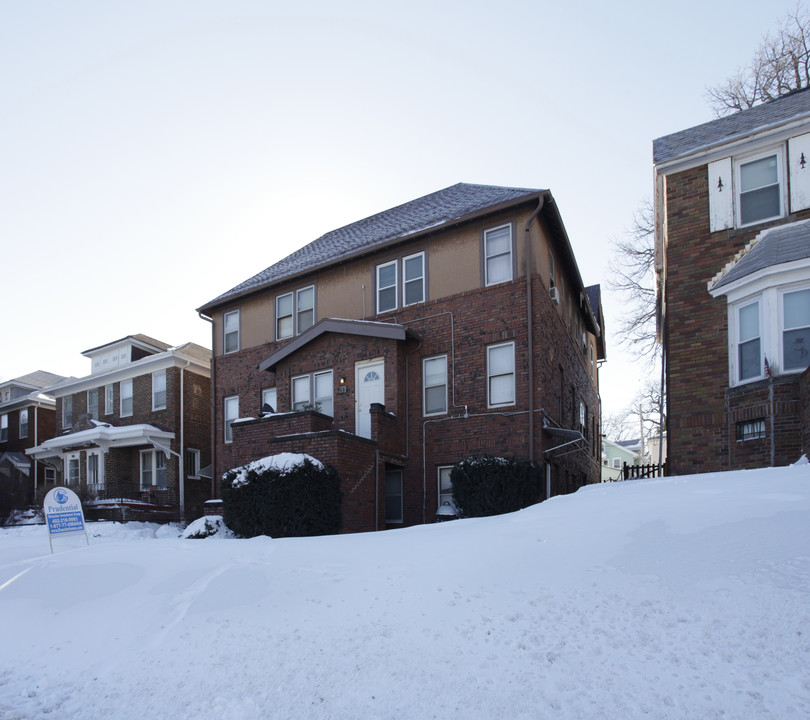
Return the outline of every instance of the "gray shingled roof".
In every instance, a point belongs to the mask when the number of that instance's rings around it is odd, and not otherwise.
[[[810,87],[746,110],[653,140],[653,161],[656,166],[691,154],[701,149],[719,145],[781,123],[810,114]]]
[[[254,276],[205,304],[199,309],[210,308],[230,299],[309,270],[350,257],[355,254],[422,231],[456,221],[480,211],[544,192],[537,189],[515,188],[459,183],[329,232]]]
[[[64,379],[64,376],[59,375],[45,371],[39,370],[14,379],[10,383],[18,383],[42,389],[50,386]]]
[[[773,266],[804,259],[810,258],[810,220],[806,220],[765,229],[751,247],[726,273],[714,286],[712,291],[756,272]]]

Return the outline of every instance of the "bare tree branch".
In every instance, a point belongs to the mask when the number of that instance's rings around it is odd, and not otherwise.
[[[776,34],[765,33],[749,64],[746,68],[738,68],[735,74],[722,83],[706,90],[707,99],[716,116],[721,117],[785,95],[810,86],[810,15],[800,3],[779,22]]]

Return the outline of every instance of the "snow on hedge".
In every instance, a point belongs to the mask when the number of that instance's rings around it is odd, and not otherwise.
[[[237,473],[236,477],[232,480],[232,487],[238,487],[248,482],[248,472],[253,471],[259,473],[272,469],[278,470],[283,475],[288,473],[308,460],[316,467],[320,469],[324,467],[320,461],[310,455],[303,453],[281,453],[274,455],[265,457],[242,466],[236,469]]]

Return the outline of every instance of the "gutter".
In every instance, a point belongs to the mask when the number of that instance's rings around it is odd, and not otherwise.
[[[197,315],[203,320],[211,323],[211,338],[212,336],[210,375],[211,375],[210,410],[210,451],[212,472],[211,478],[210,496],[213,500],[216,496],[216,480],[217,476],[216,463],[216,399],[215,395],[216,391],[216,367],[215,360],[216,356],[215,335],[215,328],[213,318],[205,315],[199,310]]]

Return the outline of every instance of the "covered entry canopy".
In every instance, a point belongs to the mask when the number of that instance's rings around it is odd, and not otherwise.
[[[25,450],[28,455],[38,460],[45,460],[57,457],[63,453],[89,447],[97,447],[106,453],[109,449],[149,445],[169,455],[170,442],[176,437],[173,432],[165,431],[148,424],[141,424],[118,427],[103,423],[94,423],[94,427],[70,433],[45,441],[41,445]]]

